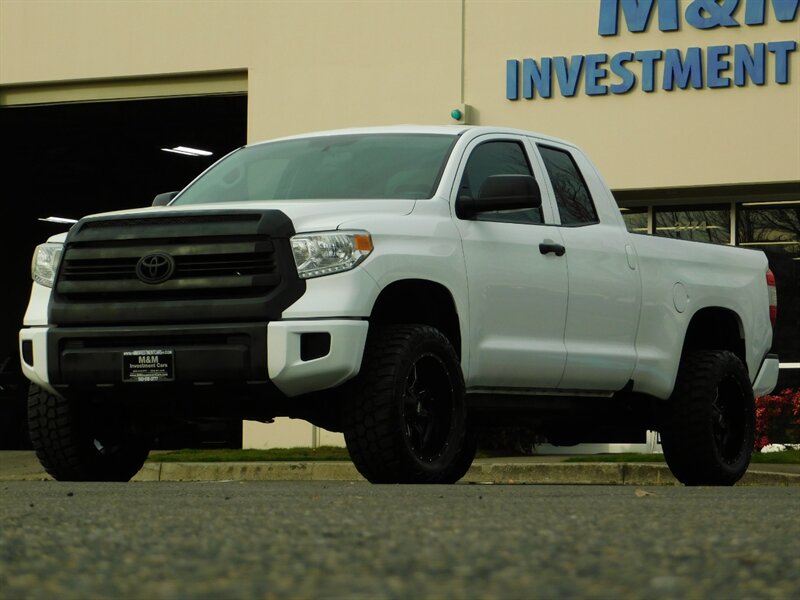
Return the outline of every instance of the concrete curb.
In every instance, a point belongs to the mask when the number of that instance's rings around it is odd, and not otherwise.
[[[479,463],[473,465],[460,483],[477,484],[597,485],[625,485],[646,486],[679,485],[666,465],[626,463]],[[150,462],[134,477],[133,481],[364,481],[353,465],[347,462],[252,462],[230,463],[160,463]],[[748,471],[738,485],[800,486],[800,475],[755,471]]]

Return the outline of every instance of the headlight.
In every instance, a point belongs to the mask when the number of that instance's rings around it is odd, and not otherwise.
[[[33,257],[31,268],[32,279],[41,285],[52,288],[54,283],[57,269],[60,261],[63,248],[63,244],[59,243],[44,243],[36,247]]]
[[[364,260],[371,252],[373,248],[371,237],[366,231],[336,231],[331,232],[303,234],[291,238],[291,245],[299,276],[304,279],[317,277],[350,270]]]

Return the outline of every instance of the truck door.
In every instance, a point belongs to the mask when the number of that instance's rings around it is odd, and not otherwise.
[[[564,338],[567,303],[567,274],[565,258],[550,250],[563,244],[559,228],[548,224],[554,223],[554,212],[542,185],[544,174],[538,162],[529,160],[529,147],[521,136],[479,136],[467,149],[459,169],[455,194],[476,196],[487,176],[501,174],[526,174],[535,176],[545,199],[542,208],[482,213],[470,219],[455,219],[462,238],[468,281],[470,342],[472,350],[466,375],[468,389],[487,389],[554,388],[562,378],[566,357]]]
[[[612,196],[586,159],[568,147],[547,141],[536,144],[547,174],[547,185],[556,205],[568,272],[569,294],[565,335],[567,358],[564,374],[558,386],[562,390],[614,391],[623,388],[631,377],[636,361],[635,342],[641,303],[641,285],[634,254],[621,219],[610,219],[616,209]],[[610,205],[600,207],[603,218],[599,217],[593,194]]]

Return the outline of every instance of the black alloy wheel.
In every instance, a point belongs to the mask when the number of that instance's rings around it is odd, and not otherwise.
[[[755,439],[755,404],[751,384],[745,367],[741,360],[730,351],[710,350],[689,351],[682,359],[674,391],[670,398],[664,403],[661,428],[662,445],[666,461],[674,476],[685,485],[733,485],[743,476],[749,465]]]
[[[140,470],[148,456],[151,440],[131,433],[123,415],[112,407],[95,405],[89,402],[60,397],[32,384],[28,395],[28,418],[31,442],[41,464],[51,476],[60,481],[128,481]]]
[[[727,464],[733,464],[739,460],[743,449],[742,442],[747,428],[748,414],[746,403],[746,395],[742,389],[739,381],[734,377],[728,375],[718,386],[716,396],[711,404],[711,417],[712,431],[717,450],[722,460]]]
[[[342,423],[349,453],[359,472],[372,483],[454,483],[467,472],[475,455],[476,437],[468,425],[463,376],[458,358],[448,339],[437,329],[424,325],[390,325],[371,333],[365,351],[361,372],[344,393]]]
[[[449,434],[456,409],[456,401],[452,384],[450,383],[448,369],[440,358],[432,354],[427,354],[422,356],[412,365],[406,378],[406,388],[404,396],[404,414],[406,438],[412,452],[422,461],[432,462],[438,458],[447,448]]]

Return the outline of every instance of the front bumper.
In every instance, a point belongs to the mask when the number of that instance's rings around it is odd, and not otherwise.
[[[286,396],[291,397],[336,386],[356,375],[359,371],[368,328],[368,321],[351,319],[323,319],[250,323],[166,326],[80,327],[28,327],[19,332],[22,373],[30,380],[54,393],[67,393],[70,388],[133,388],[147,390],[150,383],[123,381],[123,356],[126,351],[157,348],[171,350],[174,358],[174,385],[255,385],[270,383]]]

